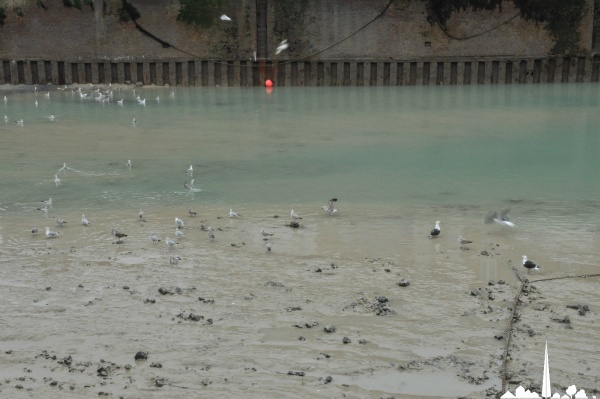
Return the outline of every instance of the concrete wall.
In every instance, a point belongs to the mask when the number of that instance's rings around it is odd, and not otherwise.
[[[47,10],[38,7],[35,0],[0,0],[0,4],[20,2],[26,15],[19,17],[8,8],[5,24],[0,30],[0,83],[43,83],[66,84],[75,83],[142,82],[146,84],[215,85],[261,85],[266,76],[279,81],[284,85],[406,84],[458,84],[560,81],[594,81],[595,56],[591,55],[593,20],[593,0],[589,0],[591,8],[581,27],[583,55],[566,59],[549,55],[554,43],[542,27],[522,19],[511,1],[505,1],[501,12],[455,12],[448,23],[448,34],[427,22],[424,2],[419,0],[398,0],[379,18],[373,19],[388,5],[388,0],[309,0],[301,18],[294,19],[288,33],[289,49],[275,56],[275,48],[282,38],[281,27],[276,26],[274,2],[268,2],[266,58],[253,62],[253,54],[256,49],[256,0],[230,0],[223,12],[233,18],[232,22],[216,21],[211,28],[198,28],[177,21],[179,0],[131,0],[142,16],[137,23],[173,47],[167,48],[138,31],[132,22],[119,23],[115,0],[94,0],[95,7],[83,6],[82,10],[64,7],[62,0],[44,0]]]

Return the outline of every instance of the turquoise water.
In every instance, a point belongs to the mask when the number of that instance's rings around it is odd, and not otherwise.
[[[141,207],[204,207],[218,213],[243,207],[287,214],[290,207],[318,209],[331,197],[340,197],[339,207],[358,209],[361,216],[410,211],[428,219],[427,224],[433,224],[432,207],[479,208],[479,218],[489,209],[522,208],[522,213],[546,218],[549,226],[597,232],[600,191],[597,175],[600,168],[600,111],[600,98],[597,85],[573,85],[420,87],[276,88],[271,94],[259,88],[151,88],[114,90],[112,100],[107,103],[82,98],[70,90],[39,90],[6,91],[7,102],[0,105],[10,121],[0,124],[0,151],[1,217],[31,218],[40,200],[53,197],[56,205],[89,212],[114,212],[125,209],[137,212]],[[186,172],[190,164],[194,166],[195,189],[192,193],[182,186],[192,178]],[[54,175],[58,174],[63,186],[55,188]],[[74,170],[57,172],[64,162]],[[135,96],[146,98],[146,106],[139,105]],[[86,85],[82,91],[94,97],[94,91]],[[22,128],[13,122],[23,118]],[[134,167],[127,169],[126,161],[131,160]]]
[[[600,141],[597,128],[600,124],[598,89],[592,85],[360,88],[277,88],[270,95],[261,89],[174,89],[175,98],[169,98],[170,89],[140,89],[137,93],[146,98],[146,107],[137,104],[132,88],[115,93],[111,104],[82,99],[69,91],[52,91],[49,99],[32,91],[8,93],[3,113],[10,117],[9,123],[0,124],[3,206],[21,202],[26,198],[66,194],[86,202],[104,192],[108,201],[117,200],[122,204],[150,196],[166,204],[178,201],[189,164],[195,165],[195,185],[202,190],[201,199],[209,203],[266,204],[319,201],[333,195],[353,202],[412,205],[444,203],[493,204],[505,199],[526,199],[544,201],[594,201],[600,194],[596,171],[600,170]],[[57,194],[52,176],[64,163],[84,174],[61,174],[65,184]],[[129,158],[134,163],[131,172],[124,165]],[[77,188],[70,192],[71,180],[77,180]],[[23,128],[11,121],[24,118]],[[46,119],[49,114],[57,115],[54,123]],[[135,117],[140,122],[134,127],[131,122]],[[123,107],[115,102],[124,97]]]

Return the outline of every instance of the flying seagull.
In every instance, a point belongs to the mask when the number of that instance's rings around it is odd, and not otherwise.
[[[501,212],[500,216],[498,216],[498,213],[494,211],[487,214],[484,220],[486,224],[489,224],[494,222],[498,224],[507,226],[511,227],[515,227],[516,225],[512,222],[510,220],[508,214],[510,209],[506,209]]]
[[[277,55],[281,53],[282,51],[286,50],[289,46],[287,39],[285,39],[277,46],[275,54]]]
[[[232,21],[230,17],[229,18],[226,14],[222,14],[220,17],[221,20],[224,21],[230,22]]]

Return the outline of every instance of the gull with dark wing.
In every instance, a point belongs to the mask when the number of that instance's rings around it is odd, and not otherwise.
[[[116,237],[118,239],[117,242],[118,243],[122,243],[123,241],[122,239],[126,237],[128,237],[128,235],[118,231],[118,230],[113,224],[112,229],[112,235]]]
[[[524,267],[528,269],[528,271],[533,270],[539,270],[540,266],[533,262],[529,260],[527,256],[523,255],[522,258],[522,262]]]
[[[38,230],[37,226],[34,226],[31,230],[31,232],[33,235],[37,235],[38,234]]]
[[[437,237],[441,233],[440,224],[441,223],[440,221],[436,221],[434,229],[432,229],[428,238],[433,238]]]
[[[330,215],[331,215],[339,210],[335,209],[335,202],[339,201],[336,199],[338,198],[333,198],[328,201],[328,205],[327,206],[323,206],[322,209]]]
[[[215,239],[215,235],[213,230],[211,226],[208,226],[207,231],[208,237],[211,241]]]

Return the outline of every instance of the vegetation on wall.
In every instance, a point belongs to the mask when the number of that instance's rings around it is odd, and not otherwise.
[[[140,14],[138,10],[131,4],[126,0],[121,0],[121,6],[118,8],[117,13],[121,22],[135,21],[140,18]]]
[[[81,10],[82,6],[82,4],[85,5],[89,5],[93,8],[93,4],[92,0],[63,0],[63,5],[66,7],[72,7]]]
[[[180,0],[180,10],[176,20],[207,28],[212,26],[218,20],[220,15],[222,15],[226,0]]]
[[[280,38],[284,39],[296,37],[297,38],[302,37],[303,26],[302,22],[306,13],[306,8],[308,5],[308,0],[273,0],[274,16],[275,23],[273,29],[275,34]]]
[[[580,50],[579,45],[580,39],[579,28],[583,18],[588,11],[587,0],[513,0],[520,11],[522,18],[544,25],[555,41],[555,45],[552,52],[556,54],[578,53]],[[501,9],[503,0],[426,0],[428,14],[427,19],[432,24],[438,23],[443,30],[447,30],[447,22],[453,12],[469,10],[490,10]]]
[[[4,25],[6,17],[6,11],[4,7],[0,7],[0,27]]]

